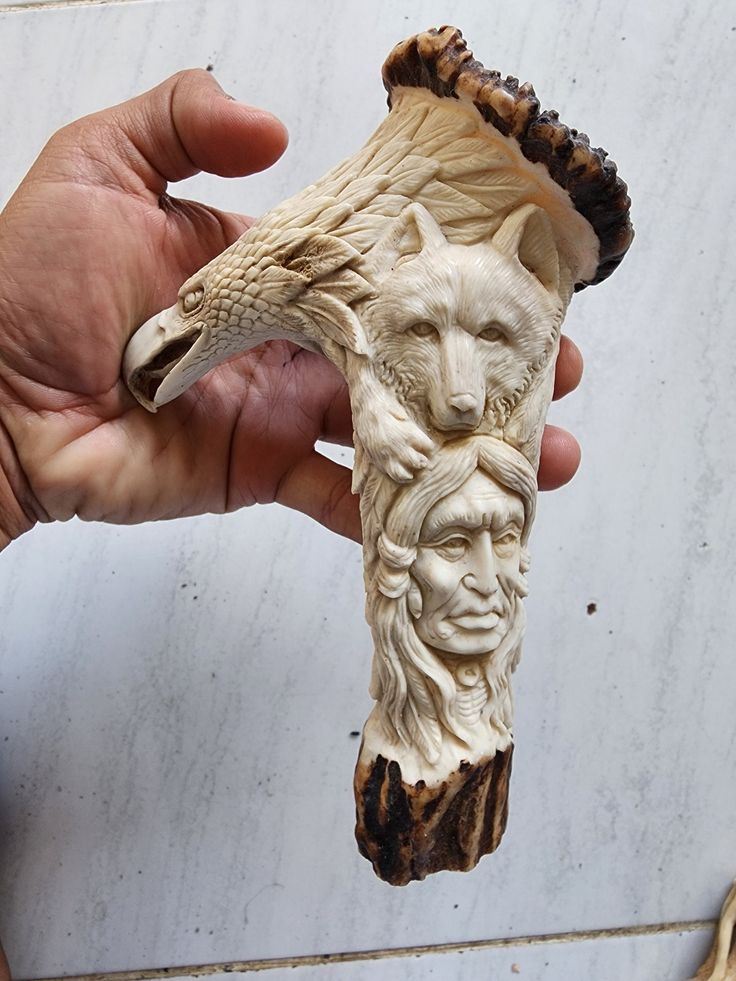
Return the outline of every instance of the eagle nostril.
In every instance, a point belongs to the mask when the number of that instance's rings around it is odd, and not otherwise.
[[[461,412],[465,413],[477,410],[478,404],[476,397],[468,393],[452,395],[449,399],[449,404],[454,408]]]

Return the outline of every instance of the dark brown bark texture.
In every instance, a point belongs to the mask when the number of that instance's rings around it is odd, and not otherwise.
[[[434,787],[427,787],[423,780],[414,785],[403,783],[399,762],[379,756],[369,765],[359,763],[355,776],[356,818],[356,837],[361,854],[371,862],[377,875],[391,885],[403,885],[442,870],[468,871],[476,865],[482,856],[498,848],[506,826],[508,811],[508,795],[513,746],[473,765],[466,761],[446,780]]]

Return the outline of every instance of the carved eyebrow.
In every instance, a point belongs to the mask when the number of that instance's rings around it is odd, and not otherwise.
[[[434,543],[443,537],[447,537],[453,530],[460,531],[474,530],[485,525],[484,515],[480,515],[480,521],[478,515],[472,516],[465,512],[452,510],[443,513],[441,511],[422,527],[420,540]]]
[[[505,508],[503,511],[499,510],[494,511],[491,520],[494,530],[502,528],[508,525],[516,527],[520,530],[523,526],[524,513],[520,502],[518,505]]]
[[[420,535],[420,541],[434,542],[447,534],[453,529],[471,531],[480,528],[488,528],[496,532],[507,527],[511,528],[521,534],[524,522],[524,513],[521,501],[514,500],[507,502],[499,502],[497,507],[474,510],[472,514],[468,510],[455,506],[445,507],[438,505],[429,519],[425,519]]]
[[[427,320],[437,323],[442,323],[448,319],[447,298],[451,294],[454,286],[451,270],[442,267],[424,265],[421,271],[423,277],[417,284],[417,277],[406,277],[397,286],[395,294],[402,323],[407,320]],[[409,269],[409,260],[402,269]],[[392,317],[396,318],[396,311],[392,309]]]

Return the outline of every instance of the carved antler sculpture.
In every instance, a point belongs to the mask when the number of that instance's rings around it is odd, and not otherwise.
[[[223,359],[271,339],[286,338],[325,355],[343,372],[349,384],[355,431],[354,491],[361,493],[367,613],[375,644],[371,692],[377,703],[365,728],[355,780],[358,843],[381,877],[397,885],[441,869],[468,869],[498,845],[505,826],[512,748],[510,675],[518,661],[524,626],[528,538],[534,515],[540,441],[552,390],[561,323],[573,290],[603,280],[621,260],[632,239],[626,188],[603,151],[590,148],[587,137],[563,126],[554,112],[541,113],[532,88],[484,69],[470,54],[458,30],[446,27],[411,38],[393,49],[382,70],[391,112],[362,149],[314,184],[268,213],[233,245],[183,284],[176,304],[144,324],[131,340],[125,356],[124,374],[134,396],[152,411],[178,395]]]

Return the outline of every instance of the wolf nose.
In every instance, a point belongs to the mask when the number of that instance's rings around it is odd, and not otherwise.
[[[478,402],[475,396],[469,393],[453,394],[449,400],[450,405],[459,411],[464,413],[477,410]]]

